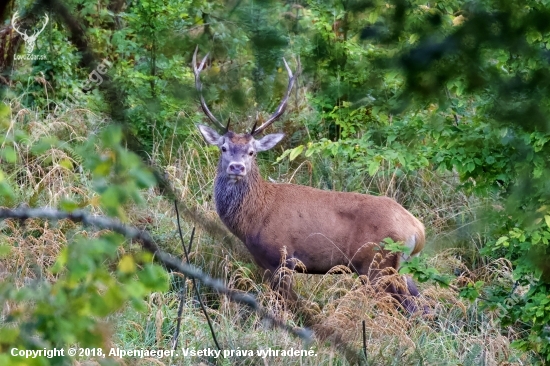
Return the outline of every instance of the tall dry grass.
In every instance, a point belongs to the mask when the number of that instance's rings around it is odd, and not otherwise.
[[[255,295],[263,306],[293,326],[308,326],[315,331],[315,341],[308,345],[270,325],[244,307],[201,287],[220,342],[225,349],[266,349],[313,348],[315,357],[231,357],[218,363],[224,365],[346,365],[360,362],[364,340],[366,345],[368,365],[529,365],[535,355],[518,352],[510,345],[522,329],[512,327],[502,330],[494,314],[459,297],[456,291],[430,283],[421,285],[420,305],[427,305],[433,309],[434,317],[409,316],[399,309],[392,297],[380,289],[384,282],[365,285],[366,279],[352,274],[346,267],[337,267],[325,275],[308,275],[288,271],[283,274],[292,278],[301,300],[296,304],[288,304],[268,285],[268,275],[254,264],[243,244],[209,238],[208,233],[198,230],[191,252],[191,262],[213,276],[220,278],[229,286]],[[51,136],[78,143],[104,123],[102,117],[85,110],[69,110],[47,116],[12,105],[12,124],[23,124],[31,140],[16,147],[20,164],[9,172],[9,179],[17,189],[18,203],[36,206],[55,206],[64,198],[77,198],[92,212],[100,214],[88,173],[81,168],[81,161],[68,149],[50,149],[37,155],[28,149],[42,137]],[[428,263],[444,273],[459,273],[452,285],[479,280],[490,282],[511,280],[511,265],[503,261],[489,262],[474,268],[464,258],[464,248],[452,246],[449,233],[474,220],[475,207],[484,204],[457,191],[454,176],[440,176],[430,171],[424,171],[413,177],[365,177],[365,188],[384,193],[403,203],[426,224],[431,255]],[[68,222],[51,223],[31,219],[24,224],[10,220],[0,223],[1,238],[13,248],[8,257],[0,259],[0,279],[17,281],[18,287],[37,279],[51,281],[57,280],[48,270],[61,250],[83,228]],[[165,172],[184,203],[201,211],[206,217],[217,220],[212,198],[217,152],[206,146],[195,132],[180,146],[174,141],[157,140],[152,159],[165,162]],[[111,335],[111,344],[124,348],[171,348],[180,291],[175,279],[173,290],[167,293],[154,293],[146,299],[147,311],[140,313],[127,308],[110,316],[105,325]],[[143,193],[146,204],[127,207],[129,222],[148,230],[158,239],[161,247],[177,255],[183,255],[172,204],[153,189]],[[180,343],[181,347],[196,348],[214,347],[203,315],[198,307],[189,281],[187,281]],[[301,165],[288,170],[263,160],[262,171],[276,180],[302,182],[316,186],[313,172],[318,163],[296,162]],[[117,360],[122,364],[217,364],[216,359],[185,359],[181,357],[170,360]],[[184,221],[183,230],[187,240],[194,223]],[[399,276],[389,272],[385,281],[399,281]],[[137,251],[137,247],[129,244],[121,252]],[[16,304],[5,304],[3,311],[11,311]],[[478,242],[483,239],[470,236],[468,240]],[[362,334],[363,320],[366,326],[366,338]]]

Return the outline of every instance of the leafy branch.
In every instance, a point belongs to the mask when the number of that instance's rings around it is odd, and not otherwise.
[[[110,230],[120,234],[131,240],[138,241],[145,250],[153,254],[155,259],[167,269],[180,273],[190,278],[195,279],[212,288],[221,294],[225,295],[232,301],[244,304],[257,313],[263,318],[269,320],[273,326],[280,328],[302,339],[306,342],[311,342],[311,333],[310,329],[292,327],[276,318],[267,310],[261,307],[253,296],[226,287],[221,280],[210,277],[199,269],[187,263],[183,263],[174,256],[159,249],[154,240],[147,231],[123,224],[117,220],[99,216],[94,216],[82,211],[65,212],[49,208],[25,208],[9,209],[1,208],[0,213],[0,220],[11,219],[16,219],[24,221],[33,218],[37,218],[55,221],[67,219],[91,227]]]

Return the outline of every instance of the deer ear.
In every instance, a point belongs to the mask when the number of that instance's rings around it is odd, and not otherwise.
[[[209,127],[202,125],[197,125],[197,126],[200,132],[207,143],[218,146],[220,142],[221,137],[216,131]]]
[[[278,134],[270,134],[265,136],[259,140],[256,140],[255,143],[256,150],[259,152],[268,150],[272,148],[279,142],[283,139],[284,135],[284,134],[280,133]]]

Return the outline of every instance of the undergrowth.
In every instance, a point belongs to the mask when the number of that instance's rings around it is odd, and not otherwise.
[[[537,358],[534,354],[520,352],[510,346],[523,330],[520,324],[502,329],[492,311],[462,297],[454,288],[478,281],[513,283],[511,264],[503,260],[486,263],[480,262],[477,248],[482,238],[465,229],[475,221],[475,208],[485,203],[456,191],[457,178],[453,175],[442,175],[426,169],[413,176],[380,175],[375,178],[367,176],[352,176],[353,172],[334,162],[314,157],[310,160],[295,161],[292,166],[272,165],[270,159],[260,159],[262,173],[277,181],[300,183],[325,188],[332,187],[388,195],[400,202],[424,222],[428,235],[425,262],[442,273],[455,276],[448,288],[435,283],[421,283],[421,303],[432,309],[432,317],[409,316],[400,311],[392,297],[342,267],[322,276],[291,273],[297,293],[302,296],[297,306],[289,306],[267,285],[265,273],[256,265],[242,244],[231,241],[212,239],[206,232],[198,231],[191,248],[190,262],[212,276],[220,278],[229,286],[255,295],[263,306],[292,326],[308,326],[316,332],[313,343],[305,344],[282,330],[273,328],[257,315],[202,286],[200,290],[222,347],[228,350],[313,349],[315,357],[247,357],[231,356],[219,361],[212,357],[163,360],[114,359],[122,364],[139,364],[298,365],[348,365],[360,359],[366,342],[367,365],[527,365]],[[71,198],[93,213],[101,214],[89,175],[81,169],[80,157],[69,147],[84,140],[104,122],[102,117],[84,109],[59,111],[44,118],[36,111],[22,109],[12,103],[12,124],[23,124],[31,140],[17,146],[18,165],[7,171],[9,180],[16,189],[17,205],[42,206],[58,206],[63,199]],[[190,282],[173,273],[169,292],[155,292],[143,299],[144,310],[140,312],[128,306],[108,316],[101,324],[109,342],[104,347],[118,347],[122,349],[172,348],[179,302],[184,300],[179,348],[197,349],[214,348],[204,315],[199,308]],[[9,254],[0,258],[0,280],[12,281],[20,288],[29,283],[56,282],[56,274],[51,270],[57,258],[70,239],[78,235],[96,236],[102,233],[86,231],[78,225],[64,221],[52,223],[40,220],[29,220],[24,223],[8,220],[0,222],[1,241],[12,248]],[[157,140],[152,160],[164,161],[167,178],[180,194],[179,199],[211,218],[217,218],[213,204],[212,189],[218,154],[204,144],[196,132],[182,143]],[[183,258],[182,244],[178,238],[173,203],[163,200],[155,188],[144,192],[144,204],[127,204],[127,221],[152,233],[162,248]],[[54,137],[71,143],[58,148],[36,149],[40,141]],[[118,258],[140,251],[136,244],[126,243],[117,250]],[[11,313],[19,311],[17,303],[4,303],[2,307],[2,322]],[[184,221],[183,231],[188,241],[193,224]],[[116,271],[116,260],[104,264],[112,271]],[[396,274],[388,274],[388,280],[395,280]],[[366,329],[364,340],[362,333],[363,321]]]

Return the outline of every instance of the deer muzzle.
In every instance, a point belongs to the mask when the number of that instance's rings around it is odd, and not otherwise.
[[[237,181],[241,179],[245,176],[246,176],[246,168],[244,164],[237,162],[232,162],[228,165],[227,170],[227,174],[231,181]]]

